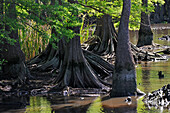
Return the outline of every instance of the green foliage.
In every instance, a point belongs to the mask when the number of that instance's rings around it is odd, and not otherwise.
[[[131,9],[131,13],[129,21],[130,20],[129,26],[131,27],[129,28],[134,30],[140,27],[141,13],[141,4],[142,4],[141,0],[132,0]]]
[[[0,64],[1,66],[4,62],[8,62],[4,59],[0,59]]]
[[[29,59],[39,54],[39,50],[45,50],[46,47],[49,41],[50,40],[43,35],[39,35],[41,34],[35,30],[31,27],[27,25],[24,29],[19,29],[19,36],[21,48],[21,50],[25,53],[26,59]],[[48,27],[50,26],[43,25],[45,26],[41,26],[41,28],[38,28],[42,31],[50,36],[51,32],[50,28]],[[37,24],[33,21],[29,21],[28,19],[29,23],[30,24],[34,25]]]
[[[66,0],[63,0],[61,6],[56,0],[55,4],[51,4],[51,0],[41,0],[37,3],[35,3],[35,0],[15,0],[9,2],[15,2],[17,19],[11,18],[10,17],[11,12],[5,12],[4,14],[3,21],[0,22],[0,25],[8,25],[10,29],[8,32],[4,29],[0,29],[0,43],[3,43],[4,40],[11,44],[15,44],[16,41],[9,36],[11,32],[17,30],[19,35],[21,47],[24,52],[28,58],[32,58],[33,56],[38,54],[39,47],[44,50],[48,42],[58,42],[61,38],[66,37],[69,39],[73,38],[75,35],[79,35],[73,32],[73,28],[77,26],[81,26],[80,35],[82,37],[81,43],[86,40],[94,33],[90,33],[89,29],[93,29],[92,25],[87,24],[85,29],[84,26],[84,15],[94,16],[99,17],[105,14],[111,15],[114,23],[116,27],[118,27],[120,20],[123,3],[123,0],[78,0],[78,3],[70,3]],[[154,9],[153,4],[159,2],[157,3],[162,4],[165,2],[162,0],[148,0],[149,7],[142,7],[142,3],[141,0],[132,0],[130,22],[130,28],[133,29],[139,28],[140,22],[140,17],[141,11],[145,11],[149,13],[155,10]],[[4,4],[4,10],[7,11],[10,4]],[[51,30],[55,28],[55,33],[51,34]]]
[[[0,59],[0,72],[2,69],[2,65],[4,62],[8,62],[4,59]]]
[[[150,0],[147,2],[152,3],[150,2],[155,3],[159,3],[159,5],[162,5],[166,2],[163,0]]]
[[[89,21],[91,20],[87,19],[86,18],[87,15],[85,13],[82,18],[82,23],[80,29],[80,39],[81,43],[82,43],[86,41],[91,37],[94,35],[94,34],[95,29],[94,31],[95,26],[94,28],[95,24],[90,24]],[[86,25],[83,24],[86,23]]]
[[[78,6],[77,4],[71,4],[67,2],[62,2],[64,3],[60,6],[58,2],[57,4],[57,1],[55,5],[51,5],[49,1],[43,1],[38,4],[33,0],[24,0],[26,1],[20,0],[16,0],[15,2],[16,8],[17,20],[8,16],[5,16],[4,20],[5,20],[3,24],[8,26],[11,29],[7,32],[6,30],[2,29],[3,31],[0,36],[1,41],[0,42],[4,44],[4,38],[6,41],[7,39],[10,44],[14,44],[16,41],[9,36],[7,35],[9,34],[16,30],[19,31],[19,35],[21,47],[22,49],[25,53],[28,58],[30,58],[38,54],[38,50],[40,46],[44,50],[46,46],[48,42],[49,41],[53,42],[57,42],[63,37],[68,37],[68,39],[73,38],[76,34],[72,30],[73,27],[79,26],[81,25],[80,20],[77,15],[79,11]],[[52,29],[55,28],[55,34],[51,34],[51,29]],[[8,11],[6,14],[7,15]]]
[[[154,5],[155,3],[161,5],[163,5],[165,3],[164,0],[148,0],[148,6],[146,7],[147,6],[142,6],[142,0],[132,0],[131,3],[131,11],[130,20],[130,24],[129,22],[130,29],[133,29],[134,30],[139,28],[140,26],[141,15],[141,11],[146,12],[144,13],[151,14],[149,13],[154,12],[155,7]]]
[[[112,16],[113,18],[114,25],[118,28],[121,16],[122,9],[123,3],[123,1],[119,0],[87,0],[81,1],[83,0],[79,0],[79,3],[84,4],[81,6],[85,6],[84,9],[85,12],[87,12],[87,14],[91,16],[95,16],[99,17],[103,15],[104,14],[108,14]],[[148,3],[148,7],[146,7],[142,6],[142,0],[131,0],[131,10],[130,21],[129,25],[130,29],[138,29],[140,26],[141,15],[141,11],[143,11],[149,14],[149,13],[154,12],[154,4],[157,3],[161,5],[164,4],[164,0],[149,0]]]

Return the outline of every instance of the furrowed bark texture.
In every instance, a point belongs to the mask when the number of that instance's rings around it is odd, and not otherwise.
[[[8,36],[10,37],[8,38],[14,39],[16,42],[14,44],[10,44],[9,41],[8,42],[6,38],[1,39],[3,40],[3,42],[0,47],[1,47],[2,51],[0,51],[1,55],[1,59],[5,59],[7,62],[2,64],[3,71],[3,75],[7,77],[8,79],[10,78],[14,78],[16,79],[16,83],[19,83],[24,84],[27,76],[30,76],[29,71],[26,67],[25,64],[25,56],[23,52],[22,52],[20,47],[18,34],[18,30],[17,28],[13,26],[14,28],[13,30],[12,27],[8,21],[7,21],[3,27],[5,28],[5,31],[9,32]],[[5,12],[5,18],[12,19],[13,19],[14,23],[17,21],[16,9],[14,1],[12,3],[10,0],[6,0],[5,3],[5,4],[7,7],[6,11]],[[15,23],[14,25],[16,25]]]
[[[75,36],[75,37],[71,39],[67,39],[67,37],[63,37],[59,42],[52,42],[57,44],[58,48],[59,49],[56,49],[52,48],[52,44],[49,44],[46,50],[28,62],[28,66],[32,70],[30,71],[36,75],[40,73],[46,72],[50,72],[46,75],[54,77],[54,80],[50,81],[56,86],[52,89],[57,90],[59,90],[67,86],[75,88],[99,88],[101,89],[110,87],[111,85],[104,80],[105,78],[110,76],[111,77],[113,72],[114,66],[110,64],[104,60],[99,56],[92,53],[86,50],[82,50],[80,42],[80,38],[79,36]],[[79,33],[80,28],[78,27],[75,27],[71,28],[75,33]],[[57,35],[56,30],[52,28],[52,34],[53,34]],[[72,0],[68,2],[75,3],[75,2],[76,1]]]
[[[71,39],[66,47],[65,51],[64,60],[61,68],[62,68],[61,72],[58,77],[56,82],[58,83],[62,83],[63,85],[75,87],[79,88],[80,87],[84,88],[89,87],[95,87],[97,88],[102,87],[102,86],[99,81],[95,75],[94,71],[91,68],[90,70],[90,66],[85,59],[81,48],[80,42],[80,38],[78,37],[73,37],[75,38]]]
[[[95,34],[94,35],[98,37],[93,41],[95,41],[98,43],[90,44],[88,50],[99,55],[113,54],[115,52],[117,44],[117,39],[116,41],[117,36],[115,32],[115,29],[112,21],[112,17],[109,15],[103,15],[102,17],[97,19],[97,26],[95,32]]]
[[[137,47],[140,47],[146,45],[152,45],[153,37],[153,33],[152,33],[150,21],[149,14],[144,13],[146,12],[141,12],[141,22],[139,32],[139,38],[137,43]],[[148,5],[148,0],[142,0],[142,6],[143,6],[147,7]]]
[[[37,70],[38,72],[39,73],[46,72],[50,71],[52,73],[48,73],[49,76],[54,75],[56,80],[52,80],[53,84],[56,84],[56,88],[68,86],[76,88],[106,88],[106,86],[111,86],[109,83],[105,82],[104,78],[111,76],[114,68],[115,67],[104,60],[99,56],[92,53],[86,50],[82,50],[81,48],[80,41],[80,37],[77,36],[72,39],[69,39],[68,43],[66,40],[68,40],[66,38],[62,38],[57,44],[58,45],[58,49],[56,49],[52,48],[51,44],[48,45],[47,49],[38,56],[29,61],[28,64],[31,70],[31,72],[37,75]],[[79,28],[75,28],[75,32],[79,33]],[[52,31],[54,33],[55,31],[56,30]]]
[[[131,50],[129,40],[129,32],[128,28],[130,11],[131,4],[131,0],[123,0],[123,7],[122,14],[121,18],[120,23],[118,34],[118,40],[116,56],[115,67],[115,72],[113,76],[113,81],[112,86],[111,97],[125,96],[133,94],[136,92],[136,76],[135,67],[133,59],[131,52]]]

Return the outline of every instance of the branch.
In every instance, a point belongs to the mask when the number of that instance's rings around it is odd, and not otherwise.
[[[133,20],[135,21],[129,21],[129,22],[137,24],[142,24],[140,25],[148,26],[149,28],[150,25],[140,22]],[[135,18],[134,15],[131,14],[132,17]]]
[[[88,6],[78,2],[76,2],[76,3],[85,7],[87,7],[95,10],[101,13],[106,14],[108,13],[105,13],[105,12],[91,6]]]
[[[44,18],[43,17],[38,15],[32,11],[28,10],[28,9],[23,7],[23,6],[18,3],[15,3],[15,4],[23,9],[25,9],[30,15],[30,13],[44,21],[48,24],[51,25],[50,23],[52,22],[49,22]]]
[[[27,25],[36,31],[42,34],[42,35],[46,35],[47,34],[43,32],[37,28],[36,28],[28,23],[26,22],[23,23]],[[48,30],[51,28],[47,29]],[[19,20],[21,20],[20,18]]]
[[[99,12],[100,13],[102,13],[106,15],[110,15],[111,14],[105,13],[105,12],[98,9],[92,6],[85,5],[81,3],[77,2],[76,3],[85,7],[93,9]],[[117,18],[116,16],[112,16],[112,17],[116,17]],[[114,14],[113,12],[112,14]]]

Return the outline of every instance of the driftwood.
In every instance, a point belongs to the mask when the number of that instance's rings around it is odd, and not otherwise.
[[[166,48],[166,49],[159,51],[155,52],[157,53],[170,54],[170,48]]]
[[[153,51],[154,47],[153,48],[149,47],[148,48],[148,49],[152,49],[152,51],[145,50],[137,47],[131,43],[131,48],[133,56],[135,61],[149,61],[162,60],[166,60],[168,59],[164,56],[160,54],[158,54],[158,53]]]
[[[170,35],[164,35],[166,36],[161,36],[163,37],[157,39],[161,40],[165,40],[170,41]]]
[[[149,108],[154,107],[160,108],[159,107],[161,106],[165,108],[169,108],[170,106],[170,84],[163,86],[162,88],[152,92],[147,95],[144,99],[145,100],[143,100],[145,104],[147,104]]]
[[[149,61],[162,60],[166,60],[168,59],[164,56],[160,54],[158,53],[160,52],[154,52],[154,49],[157,49],[156,46],[160,46],[161,45],[156,45],[146,46],[140,47],[140,48],[131,43],[130,42],[132,52],[135,62],[140,61]],[[115,60],[115,53],[111,53],[113,54],[105,54],[103,57],[103,54],[100,54],[105,60],[113,64]],[[92,42],[96,44],[97,42],[96,43],[94,37],[93,39],[89,39],[85,44],[82,44],[82,47],[85,49],[89,48],[88,47],[89,44],[90,46]],[[166,53],[168,53],[169,52],[168,48],[165,52]]]

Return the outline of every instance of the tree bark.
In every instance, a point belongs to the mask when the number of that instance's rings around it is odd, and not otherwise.
[[[98,37],[94,41],[98,42],[97,43],[91,44],[89,45],[88,50],[91,51],[96,54],[101,55],[112,54],[116,51],[117,41],[117,35],[116,35],[114,26],[112,21],[112,17],[109,15],[103,15],[102,17],[97,19],[97,26],[95,32],[95,34],[94,35]]]
[[[150,20],[149,15],[142,11],[141,14],[141,22],[139,32],[139,36],[137,44],[137,47],[140,47],[146,45],[152,45],[153,38],[153,34],[151,28]],[[142,0],[142,6],[148,7],[148,0]]]
[[[3,26],[2,21],[3,23],[3,0],[0,0],[0,30],[2,30]]]
[[[8,78],[8,79],[12,77],[13,78],[18,79],[16,80],[17,84],[18,82],[22,84],[26,82],[25,81],[28,74],[29,76],[29,72],[25,65],[25,56],[23,52],[22,52],[20,47],[18,34],[18,30],[16,26],[17,19],[15,3],[14,2],[16,1],[6,0],[5,3],[5,4],[7,8],[5,12],[5,17],[7,20],[11,19],[9,20],[11,21],[6,21],[5,26],[5,31],[8,32],[9,32],[8,37],[15,40],[16,42],[14,44],[10,44],[8,40],[5,37],[3,40],[3,44],[0,46],[2,50],[1,52],[0,50],[1,54],[1,58],[6,60],[7,62],[2,64],[4,65],[2,67],[3,69],[3,73],[5,77],[5,74]],[[11,28],[13,27],[14,29]],[[10,23],[11,22],[13,23]]]
[[[90,87],[101,88],[102,86],[103,85],[97,83],[100,83],[98,79],[94,77],[95,73],[88,67],[90,67],[85,58],[82,51],[80,43],[80,38],[78,37],[74,37],[74,38],[70,40],[65,49],[64,60],[61,69],[62,69],[60,74],[57,80],[57,84],[58,83],[62,82],[63,85],[68,86],[79,88],[79,87],[84,88]],[[78,31],[79,28],[74,28]],[[90,79],[87,79],[88,78]]]
[[[58,47],[58,49],[54,49],[50,43],[47,48],[47,49],[38,56],[31,60],[28,64],[31,69],[32,72],[37,72],[38,69],[39,73],[44,72],[49,70],[51,71],[50,75],[54,75],[56,79],[51,82],[57,87],[53,87],[55,91],[67,86],[75,88],[101,88],[99,89],[111,87],[110,86],[110,84],[105,82],[104,78],[109,76],[111,77],[114,67],[114,66],[105,61],[100,57],[99,56],[85,50],[82,50],[80,42],[80,36],[76,36],[68,41],[68,37],[64,37],[58,42],[52,42],[55,43]],[[72,27],[71,29],[76,33],[80,34],[79,33],[80,28],[78,27]],[[52,31],[53,34],[58,35],[56,32],[55,28],[53,28]],[[74,2],[76,1],[72,0],[71,3],[76,3]],[[36,64],[35,68],[32,66]]]
[[[170,0],[165,0],[167,1],[167,5],[168,17],[168,23],[170,23],[170,9],[169,11],[170,7]]]
[[[0,34],[4,33],[3,32],[3,0],[0,0]],[[0,36],[0,47],[1,45],[0,50],[0,62],[3,60],[2,57],[1,50],[2,52],[1,47],[2,47],[1,44],[3,43],[2,40],[2,36]],[[0,74],[2,73],[2,63],[0,63]]]
[[[133,59],[131,52],[131,49],[129,39],[129,32],[128,28],[130,12],[131,2],[131,0],[123,0],[123,7],[122,14],[119,27],[118,35],[118,39],[116,56],[115,67],[115,71],[113,75],[112,89],[111,93],[111,97],[125,96],[130,95],[135,93],[137,89],[136,82],[136,74],[135,67]]]

